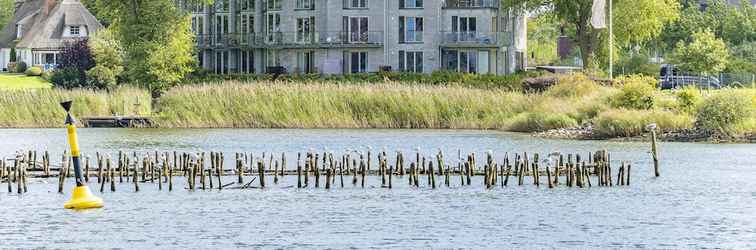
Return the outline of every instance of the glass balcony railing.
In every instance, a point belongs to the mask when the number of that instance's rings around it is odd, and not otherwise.
[[[444,46],[505,46],[510,44],[511,38],[507,32],[441,32],[441,45]]]
[[[446,8],[499,8],[500,4],[500,0],[445,0],[443,7]]]

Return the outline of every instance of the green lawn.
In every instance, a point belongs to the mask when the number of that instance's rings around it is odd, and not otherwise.
[[[32,89],[49,88],[53,86],[48,82],[40,77],[30,77],[23,74],[18,74],[0,73],[0,90]]]

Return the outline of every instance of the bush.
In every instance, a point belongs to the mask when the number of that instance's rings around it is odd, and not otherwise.
[[[694,86],[687,86],[679,91],[676,95],[678,103],[678,109],[687,113],[693,113],[697,110],[698,106],[703,98],[699,90]]]
[[[54,86],[61,88],[70,89],[80,87],[80,72],[75,69],[59,69],[52,73],[52,75],[50,78],[50,82],[52,82]]]
[[[31,67],[26,70],[25,73],[28,76],[41,76],[43,71],[40,67],[34,66],[35,67]]]
[[[594,134],[605,137],[629,137],[641,135],[645,132],[645,127],[651,123],[656,123],[658,128],[662,131],[673,131],[692,127],[692,119],[689,115],[683,114],[677,114],[668,111],[650,110],[638,110],[615,109],[602,112],[597,118],[594,129]]]
[[[661,64],[650,63],[648,57],[644,55],[636,55],[629,58],[624,59],[614,68],[621,70],[625,74],[636,74],[653,77],[658,76],[660,72],[661,68]]]
[[[743,123],[753,118],[756,107],[756,96],[750,91],[724,90],[703,101],[702,105],[697,114],[697,121],[702,128],[710,132],[720,132],[728,134],[740,132],[739,129]]]
[[[19,62],[16,64],[15,71],[17,73],[22,73],[26,71],[27,69],[27,65],[26,63],[22,61],[23,62]]]
[[[639,109],[650,109],[654,107],[654,99],[653,95],[655,88],[654,88],[656,81],[654,78],[635,75],[636,76],[628,76],[621,80],[624,85],[619,93],[614,98],[612,102],[613,106],[618,108]]]
[[[98,65],[91,69],[86,72],[88,82],[88,86],[94,87],[102,89],[112,88],[112,87],[116,86],[117,80],[117,74],[108,68],[101,65]]]
[[[581,97],[586,96],[590,94],[595,93],[600,86],[594,81],[588,78],[585,74],[579,73],[570,74],[558,77],[558,83],[546,91],[546,95],[550,96],[559,97]]]
[[[576,127],[578,124],[576,120],[564,114],[537,112],[525,112],[527,113],[522,113],[514,117],[512,123],[509,128],[509,130],[517,132],[535,132],[544,131],[552,129],[567,128]]]

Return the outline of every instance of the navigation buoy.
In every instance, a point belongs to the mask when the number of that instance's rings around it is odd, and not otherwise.
[[[71,199],[63,205],[65,209],[87,209],[103,207],[104,204],[102,199],[93,195],[87,186],[83,183],[82,179],[80,157],[80,153],[78,145],[78,140],[76,132],[75,121],[70,112],[72,101],[61,102],[61,105],[67,113],[65,123],[68,135],[68,141],[71,148],[72,162],[74,167],[76,186],[73,191]]]

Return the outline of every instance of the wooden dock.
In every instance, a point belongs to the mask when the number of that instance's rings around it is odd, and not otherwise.
[[[83,124],[87,127],[112,128],[134,128],[151,127],[152,125],[151,119],[147,117],[135,116],[102,116],[100,117],[85,117],[81,119],[82,124]]]

